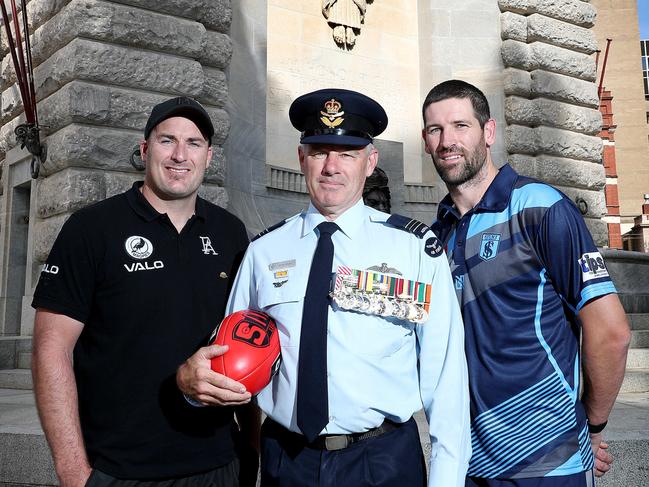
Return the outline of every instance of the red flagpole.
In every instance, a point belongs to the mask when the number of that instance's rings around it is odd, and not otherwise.
[[[29,28],[27,15],[26,2],[25,0],[21,0],[21,4],[23,19],[23,29],[25,40],[26,64],[27,72],[26,70],[28,86],[27,86],[30,97],[32,109],[32,116],[35,124],[38,125],[38,120],[36,106],[36,97],[34,83],[32,58],[30,41],[29,36]]]
[[[0,7],[2,11],[3,19],[7,36],[9,47],[13,62],[18,86],[20,90],[21,96],[24,100],[26,96],[25,89],[21,81],[22,79],[22,74],[18,60],[16,51],[16,47],[13,40],[13,36],[11,30],[8,14],[4,4],[4,0],[0,0]]]
[[[18,53],[18,57],[20,65],[21,76],[18,81],[21,85],[21,93],[25,93],[25,98],[23,98],[23,103],[25,110],[25,115],[28,123],[34,123],[33,116],[33,110],[31,106],[31,99],[27,90],[25,66],[25,62],[22,47],[22,41],[20,32],[20,28],[17,11],[15,0],[11,0],[12,14],[14,22],[14,28],[16,39],[16,48]]]

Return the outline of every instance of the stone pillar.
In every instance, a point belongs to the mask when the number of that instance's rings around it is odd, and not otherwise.
[[[27,152],[15,146],[14,128],[25,119],[4,35],[2,39],[0,134],[0,157],[4,157],[3,166],[0,235],[0,334],[16,334],[16,304],[8,298],[8,286],[18,277],[12,274],[6,257],[22,248],[26,253],[23,269],[24,281],[21,334],[31,335],[31,297],[40,269],[62,224],[74,210],[123,191],[142,176],[129,163],[130,154],[138,141],[152,106],[170,97],[184,95],[194,97],[205,105],[215,124],[214,157],[201,192],[210,200],[225,206],[223,144],[229,132],[229,118],[224,108],[228,96],[225,72],[230,60],[232,49],[228,32],[231,20],[230,0],[31,0],[27,6],[32,38],[35,84],[42,138],[47,145],[48,153],[38,180],[29,179]],[[28,229],[28,238],[13,238],[19,233],[11,209],[24,204],[29,194]]]
[[[586,202],[587,210],[584,216],[598,246],[607,245],[607,224],[601,218],[607,213],[604,198],[605,173],[602,164],[602,140],[597,136],[602,124],[596,85],[596,65],[592,55],[597,49],[596,39],[592,29],[596,15],[595,9],[588,1],[574,0],[498,0],[501,13],[502,57],[505,67],[505,116],[507,123],[505,142],[510,162],[520,173],[541,179],[557,187],[574,200],[578,198]]]

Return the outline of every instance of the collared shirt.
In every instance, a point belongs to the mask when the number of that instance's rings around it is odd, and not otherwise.
[[[63,314],[85,324],[74,349],[74,368],[78,391],[81,427],[91,466],[116,477],[130,479],[154,479],[178,477],[213,469],[231,461],[235,455],[232,435],[233,413],[231,408],[193,408],[185,402],[175,383],[175,372],[178,366],[199,347],[205,345],[211,332],[223,316],[231,281],[247,244],[247,237],[243,223],[226,211],[198,197],[194,214],[179,233],[166,214],[158,213],[140,192],[141,183],[136,183],[129,191],[85,208],[73,214],[64,225],[42,270],[32,305]]]
[[[469,456],[467,372],[463,348],[462,324],[446,260],[441,252],[438,257],[431,257],[425,251],[426,240],[434,236],[429,231],[424,239],[386,223],[388,215],[365,206],[360,201],[335,220],[340,229],[332,236],[335,252],[332,273],[340,266],[363,270],[384,264],[401,272],[404,278],[433,284],[429,320],[421,325],[397,319],[363,314],[330,306],[328,316],[327,363],[330,421],[321,434],[337,434],[362,432],[380,425],[385,418],[402,423],[423,407],[429,420],[432,445],[430,485],[443,486],[464,485],[464,475]],[[309,271],[318,237],[314,228],[326,219],[311,205],[307,211],[287,220],[285,224],[251,243],[238,273],[228,305],[228,313],[247,308],[263,310],[277,321],[282,350],[282,364],[279,372],[257,398],[259,405],[267,415],[290,430],[300,432],[296,419],[296,396],[301,320]]]
[[[591,469],[593,460],[583,407],[579,401],[579,345],[580,325],[576,314],[589,300],[615,291],[603,261],[575,205],[564,195],[547,184],[518,175],[509,165],[502,168],[476,207],[460,217],[448,195],[441,203],[433,229],[445,243],[465,326],[467,359],[470,379],[473,453],[468,475],[489,478],[518,478],[569,475]]]

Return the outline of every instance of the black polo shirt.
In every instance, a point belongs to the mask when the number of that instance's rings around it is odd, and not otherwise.
[[[237,218],[221,208],[198,197],[195,213],[179,234],[165,213],[161,215],[148,203],[139,190],[142,183],[136,183],[131,190],[76,212],[64,225],[43,268],[32,305],[64,314],[85,324],[74,351],[74,368],[78,387],[81,424],[87,451],[93,467],[119,478],[140,479],[167,478],[209,470],[233,460],[233,408],[196,408],[188,405],[175,385],[175,371],[180,364],[206,342],[211,332],[223,317],[228,291],[247,243],[245,228]]]

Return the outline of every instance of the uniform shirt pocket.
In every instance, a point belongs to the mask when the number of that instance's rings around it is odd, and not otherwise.
[[[274,318],[277,324],[282,347],[299,347],[301,320],[306,284],[297,281],[300,279],[281,281],[268,279],[260,282],[257,291],[257,303],[260,309]]]
[[[388,319],[382,317],[340,310],[336,313],[343,313],[340,332],[345,343],[349,344],[349,348],[359,355],[371,357],[389,357],[397,352],[414,338],[413,326],[396,318]]]

